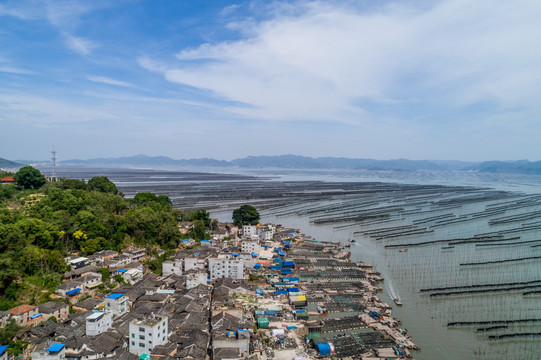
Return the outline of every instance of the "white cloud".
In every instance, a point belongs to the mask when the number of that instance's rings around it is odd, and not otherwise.
[[[118,86],[132,88],[137,88],[137,86],[131,83],[117,80],[106,77],[100,76],[89,75],[85,77],[90,81],[94,82],[101,83]]]
[[[485,102],[493,103],[493,111],[507,107],[538,108],[538,98],[541,93],[540,70],[541,48],[535,46],[541,27],[536,15],[541,9],[539,1],[525,1],[518,5],[508,2],[454,0],[436,3],[431,7],[418,8],[392,3],[367,12],[348,6],[317,2],[300,2],[294,11],[274,11],[277,15],[271,19],[250,25],[248,36],[236,41],[204,44],[198,47],[180,51],[177,56],[180,63],[173,67],[158,66],[148,58],[139,61],[140,65],[153,71],[161,71],[169,81],[208,90],[217,97],[245,105],[230,105],[226,110],[249,118],[285,120],[323,120],[356,123],[373,120],[377,115],[357,104],[365,101],[406,106],[411,103],[429,103],[447,109]]]
[[[22,75],[30,75],[35,73],[33,72],[25,69],[14,67],[8,66],[4,66],[0,65],[0,72],[7,73]]]
[[[82,55],[89,55],[92,51],[94,49],[98,47],[98,45],[92,41],[88,39],[80,37],[77,37],[67,33],[63,33],[68,47],[72,50]]]

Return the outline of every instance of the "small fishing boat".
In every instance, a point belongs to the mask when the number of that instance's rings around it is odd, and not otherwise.
[[[393,299],[396,304],[396,305],[401,306],[403,305],[401,301],[401,300],[397,297]]]
[[[408,249],[401,249],[398,251],[403,252],[408,252]]]

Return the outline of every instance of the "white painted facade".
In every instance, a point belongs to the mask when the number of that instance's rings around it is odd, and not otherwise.
[[[186,276],[186,285],[187,289],[190,289],[197,286],[201,284],[203,285],[207,285],[207,273],[205,272],[194,272],[196,273],[191,273]]]
[[[32,353],[31,358],[33,360],[61,360],[65,359],[65,347],[63,344],[51,342],[46,342],[48,343],[38,344]],[[50,351],[55,346],[61,346],[61,349],[58,351]]]
[[[250,253],[248,254],[254,253],[258,253],[258,255],[261,251],[261,247],[258,241],[242,241],[241,246],[242,253]]]
[[[162,267],[162,272],[163,276],[167,276],[172,274],[181,275],[182,275],[183,270],[183,263],[182,259],[176,259],[173,261],[167,261],[163,262]]]
[[[186,271],[193,270],[197,270],[199,269],[204,270],[206,267],[206,260],[193,257],[189,257],[191,258],[185,258],[184,261],[184,270]]]
[[[224,259],[212,258],[214,259],[209,259],[209,263],[210,279],[225,278],[239,279],[243,279],[244,275],[244,263],[238,260]]]
[[[155,316],[151,316],[144,319],[136,319],[130,322],[129,327],[129,350],[131,353],[139,356],[143,354],[150,354],[155,346],[166,344],[168,340],[168,326],[167,317]]]
[[[242,235],[246,237],[250,237],[253,235],[257,235],[257,226],[255,225],[244,225],[242,229]]]
[[[105,311],[111,311],[115,316],[119,316],[124,314],[124,313],[128,312],[128,298],[122,294],[112,294],[105,298]],[[117,295],[122,295],[118,297]]]
[[[107,331],[107,329],[111,328],[113,324],[113,312],[95,312],[86,318],[86,334],[90,336],[95,336]]]

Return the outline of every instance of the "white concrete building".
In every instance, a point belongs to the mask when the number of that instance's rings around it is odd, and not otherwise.
[[[261,247],[258,241],[254,241],[247,240],[243,241],[242,240],[241,247],[242,253],[247,253],[249,254],[254,253],[258,253],[258,255],[261,251]]]
[[[65,359],[65,345],[62,343],[49,342],[45,342],[37,345],[32,353],[31,360],[61,360]]]
[[[150,354],[155,346],[166,344],[168,340],[168,323],[166,317],[152,315],[147,318],[139,318],[130,322],[129,327],[129,350],[131,353],[139,356],[143,354]]]
[[[257,230],[258,229],[256,225],[243,225],[242,231],[242,235],[245,237],[250,237],[253,235],[258,235]]]
[[[128,312],[128,298],[123,293],[115,294],[108,295],[105,299],[105,311],[111,311],[115,316],[119,316],[124,314],[124,313]]]
[[[201,284],[203,285],[207,285],[207,273],[205,272],[192,272],[194,273],[187,274],[186,277],[186,288],[189,289],[193,288]]]
[[[113,323],[113,312],[93,312],[90,316],[86,317],[86,334],[90,336],[95,336],[107,331],[107,329],[111,328]]]
[[[223,259],[213,258],[209,259],[209,263],[210,279],[225,278],[239,279],[243,279],[244,275],[244,264],[242,261],[229,259]]]
[[[194,270],[201,269],[199,270],[204,270],[206,267],[206,260],[204,259],[200,259],[195,257],[191,257],[189,258],[185,258],[184,261],[184,269],[185,271]]]
[[[141,270],[137,269],[129,269],[123,273],[122,276],[125,282],[126,281],[128,284],[132,285],[134,284],[143,278],[143,274]]]
[[[163,276],[167,276],[173,274],[182,275],[183,263],[182,259],[176,259],[173,261],[167,261],[163,262],[162,267],[162,272]]]

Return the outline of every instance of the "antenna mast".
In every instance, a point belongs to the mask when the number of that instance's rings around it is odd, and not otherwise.
[[[57,153],[53,146],[53,150],[52,148],[51,153],[52,154],[51,158],[53,162],[53,171],[52,180],[55,181],[56,181],[56,164],[57,158],[56,153]]]

